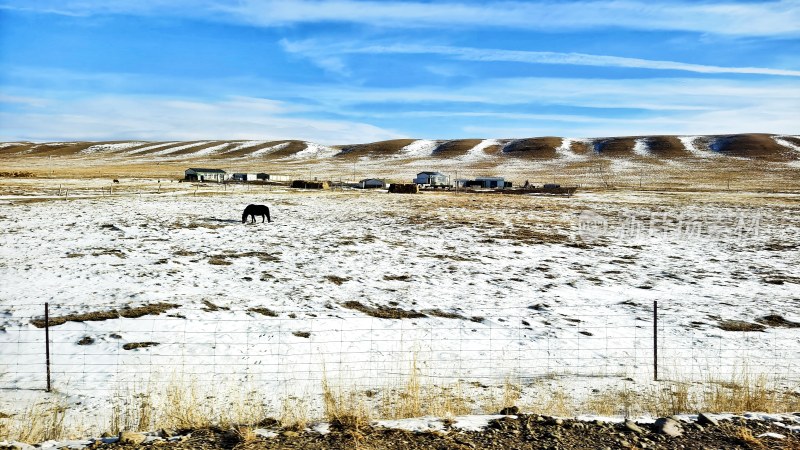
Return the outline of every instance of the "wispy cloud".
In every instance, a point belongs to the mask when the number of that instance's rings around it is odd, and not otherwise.
[[[264,139],[268,140],[301,139],[329,144],[367,140],[380,140],[402,137],[399,133],[377,127],[358,120],[338,120],[297,117],[288,114],[298,109],[283,102],[258,98],[234,97],[213,101],[203,101],[123,95],[107,95],[67,101],[47,100],[51,107],[44,111],[30,109],[11,112],[0,112],[0,140],[128,140]]]
[[[113,14],[166,14],[201,17],[211,20],[225,20],[270,27],[306,23],[334,22],[372,25],[384,28],[467,27],[506,27],[531,30],[562,31],[609,28],[676,31],[735,36],[796,36],[800,34],[797,24],[800,20],[800,3],[796,0],[785,0],[743,3],[731,1],[716,2],[668,1],[649,2],[633,0],[564,2],[551,0],[531,2],[507,1],[471,2],[461,1],[433,2],[412,1],[302,0],[179,0],[168,2],[156,0],[41,0],[34,3],[26,0],[2,0],[0,8],[72,15]]]
[[[79,99],[55,94],[39,99],[27,92],[10,92],[3,98],[9,102],[0,115],[0,140],[111,140],[303,139],[330,144],[375,141],[400,137],[451,138],[470,136],[497,138],[544,135],[589,136],[665,134],[704,134],[750,132],[798,133],[796,117],[800,117],[800,82],[793,79],[766,81],[682,78],[601,80],[550,78],[518,78],[514,79],[478,79],[468,85],[443,90],[437,87],[380,88],[337,84],[291,84],[269,87],[277,92],[292,92],[293,101],[243,96],[229,96],[213,100],[127,95],[97,95]],[[47,108],[35,108],[37,102],[46,102]],[[424,130],[409,124],[425,122]],[[373,124],[390,124],[391,130]]]
[[[402,44],[382,45],[363,45],[355,42],[330,45],[317,40],[291,41],[285,39],[280,42],[285,51],[304,56],[326,69],[326,61],[338,55],[357,54],[424,54],[444,56],[463,61],[492,62],[512,62],[534,64],[578,65],[583,66],[630,68],[658,70],[668,70],[710,74],[747,74],[800,77],[800,71],[757,67],[728,67],[646,59],[579,53],[550,52],[475,48],[434,45]]]

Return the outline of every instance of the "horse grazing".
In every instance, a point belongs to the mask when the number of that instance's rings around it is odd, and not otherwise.
[[[270,212],[268,207],[264,205],[259,205],[249,204],[245,209],[242,216],[242,223],[246,222],[249,215],[252,219],[252,223],[256,223],[255,216],[262,216],[262,224],[265,220],[271,223]]]

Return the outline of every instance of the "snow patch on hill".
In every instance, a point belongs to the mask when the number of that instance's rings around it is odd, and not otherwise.
[[[290,142],[286,142],[275,145],[257,150],[248,155],[248,157],[259,157],[287,148],[290,144]],[[269,141],[258,141],[264,143]],[[240,148],[246,148],[245,146]]]
[[[211,155],[217,153],[221,150],[230,145],[231,144],[226,142],[224,143],[210,147],[185,155],[185,157],[189,158],[206,156]]]
[[[7,142],[5,143],[0,143],[0,149],[14,146],[27,144],[26,143],[20,142]]]
[[[567,138],[563,138],[560,146],[555,148],[556,153],[563,159],[572,160],[576,160],[585,159],[585,156],[575,153],[572,149],[572,143],[589,143],[589,141],[585,139]]]
[[[713,157],[718,155],[706,149],[701,148],[698,144],[698,140],[703,136],[678,136],[678,138],[683,145],[686,150],[696,157],[704,158],[708,158]]]
[[[492,157],[485,152],[486,149],[493,146],[501,145],[500,141],[496,139],[487,139],[482,141],[477,145],[469,150],[466,154],[458,158],[458,160],[465,161],[477,161],[485,159]]]
[[[145,142],[141,141],[135,141],[133,142],[111,143],[103,144],[99,144],[91,146],[79,152],[79,153],[84,154],[90,154],[102,152],[111,152],[125,150],[145,144]]]
[[[639,138],[641,139],[636,139],[632,150],[634,154],[641,156],[650,156],[649,147],[646,138]]]
[[[785,139],[785,138],[790,137],[797,138],[797,136],[792,136],[783,135],[779,136],[773,136],[773,140],[778,144],[794,151],[800,153],[800,146],[797,145]]]
[[[182,145],[176,147],[172,147],[153,153],[148,156],[159,156],[168,155],[186,149],[200,146],[208,144],[211,141],[202,141],[200,142],[194,142]]]
[[[126,152],[126,155],[137,155],[149,151],[158,149],[175,145],[180,144],[180,142],[167,142],[163,143],[159,143],[132,150],[133,151]]]
[[[402,148],[398,154],[398,157],[407,158],[414,158],[431,157],[434,151],[439,144],[439,141],[429,140],[417,140]]]
[[[331,157],[340,152],[340,150],[333,148],[310,142],[304,142],[306,148],[292,155],[291,158],[304,159],[314,159]]]

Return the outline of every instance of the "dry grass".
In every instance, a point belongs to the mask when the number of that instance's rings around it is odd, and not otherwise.
[[[345,390],[341,388],[332,388],[329,384],[326,376],[323,376],[322,384],[324,412],[325,419],[335,426],[339,427],[360,429],[370,423],[370,416],[369,409],[364,400],[356,389]]]
[[[112,405],[109,429],[111,433],[116,434],[122,431],[146,431],[151,429],[155,424],[155,407],[152,394],[145,390],[145,392],[117,394],[112,401]]]
[[[282,427],[292,430],[304,430],[310,421],[310,417],[307,400],[302,397],[296,397],[292,396],[283,399],[282,404],[280,417],[279,421]]]
[[[260,314],[264,316],[271,317],[278,317],[278,314],[272,310],[268,308],[264,307],[254,307],[249,309],[248,310],[248,311]]]
[[[486,400],[483,406],[484,411],[490,413],[496,413],[504,409],[516,406],[518,407],[522,396],[523,389],[520,383],[516,380],[510,377],[506,377],[501,387],[499,395],[494,395],[494,391]]]
[[[404,382],[397,384],[401,387],[386,387],[382,396],[379,408],[379,415],[384,418],[398,419],[428,416],[449,417],[471,413],[471,400],[464,392],[460,382],[453,385],[435,385],[424,382],[415,357],[412,361],[409,374]]]
[[[143,342],[138,342],[126,343],[121,347],[125,350],[132,350],[140,348],[146,348],[161,345],[157,342],[148,341]]]
[[[395,307],[382,306],[374,307],[367,306],[357,301],[348,301],[341,304],[346,308],[356,310],[373,317],[387,319],[396,319],[419,318],[427,317],[426,315],[420,312],[412,310],[405,310]]]
[[[749,447],[747,448],[753,448],[757,449],[766,448],[766,445],[758,439],[753,435],[751,430],[743,426],[739,426],[733,436],[734,437],[744,443]]]
[[[178,379],[167,387],[162,408],[159,412],[164,427],[176,429],[193,429],[209,427],[214,423],[213,407],[199,387],[196,382],[184,383]]]
[[[474,413],[496,413],[505,408],[515,406],[521,411],[566,417],[578,414],[621,415],[628,417],[648,415],[661,417],[678,413],[759,411],[768,412],[788,412],[800,409],[800,397],[777,387],[777,383],[765,376],[750,376],[746,370],[728,380],[712,379],[699,383],[669,381],[641,383],[627,382],[620,388],[604,389],[578,401],[569,386],[554,378],[546,378],[524,386],[510,376],[494,387],[477,383],[467,386],[459,382],[449,385],[435,385],[423,374],[414,357],[404,378],[379,389],[334,386],[323,376],[320,402],[322,417],[336,427],[357,430],[370,423],[372,418],[397,419],[430,416],[447,418]],[[112,401],[112,415],[107,430],[116,433],[123,430],[151,430],[160,428],[195,429],[216,426],[234,429],[237,443],[251,442],[252,427],[264,422],[268,412],[262,391],[251,386],[232,386],[224,392],[217,386],[201,388],[194,382],[175,379],[162,391],[156,389],[156,382],[136,392],[119,393]],[[0,438],[32,442],[63,438],[68,434],[64,427],[65,406],[39,402],[16,416],[0,415]],[[317,400],[307,393],[283,398],[279,424],[291,430],[303,430],[315,419],[314,406]],[[736,436],[751,444],[747,436]]]
[[[9,441],[14,440],[27,443],[36,443],[48,440],[55,440],[64,438],[67,434],[64,421],[67,411],[67,406],[59,400],[54,402],[48,401],[42,401],[34,403],[15,416],[5,415],[0,417],[0,441],[5,440]]]
[[[725,331],[752,332],[760,332],[765,330],[767,328],[763,325],[739,320],[727,320],[725,321],[721,321],[718,325],[719,328]]]

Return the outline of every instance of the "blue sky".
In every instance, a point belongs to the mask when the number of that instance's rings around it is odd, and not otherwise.
[[[305,139],[330,145],[406,137],[437,139],[555,136],[580,137],[656,134],[713,134],[747,132],[800,134],[800,0],[766,1],[495,1],[137,0],[0,0],[0,140],[114,140]]]

